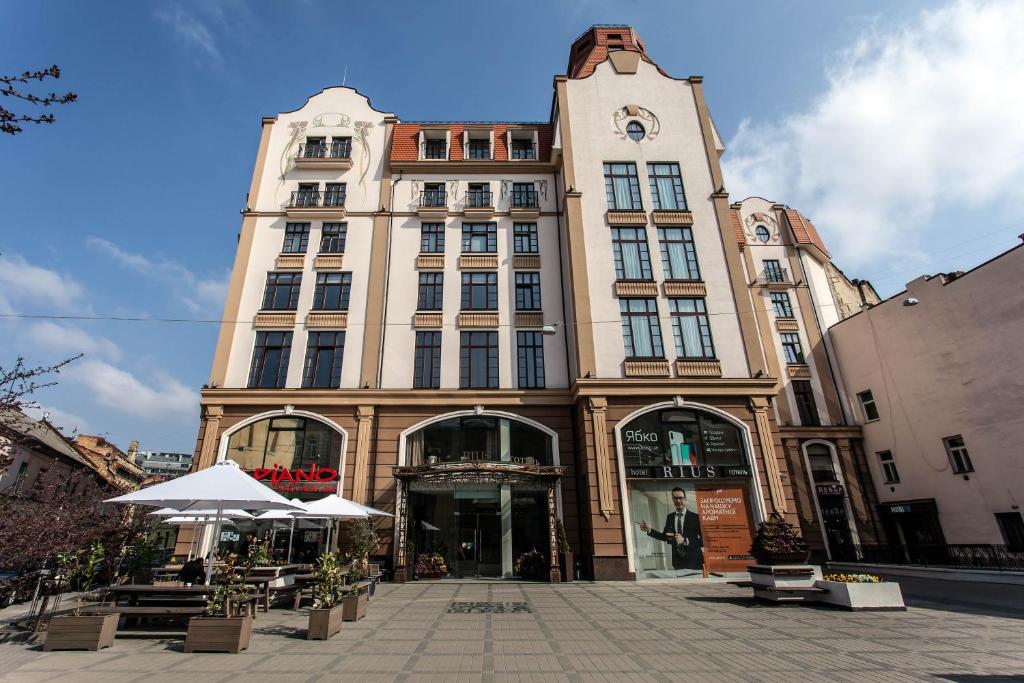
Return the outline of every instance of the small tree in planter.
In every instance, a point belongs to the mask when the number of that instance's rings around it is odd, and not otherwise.
[[[87,548],[58,553],[58,564],[64,580],[69,587],[77,586],[81,592],[71,615],[54,617],[49,624],[44,650],[73,649],[98,650],[113,645],[119,614],[95,614],[83,613],[83,597],[97,601],[101,599],[101,594],[89,594],[104,563],[104,546],[96,540]]]
[[[806,564],[809,554],[807,543],[802,538],[799,532],[793,525],[788,523],[777,513],[773,513],[771,517],[759,526],[751,549],[751,553],[759,564],[766,565],[797,564]]]
[[[540,581],[548,580],[550,576],[550,567],[545,556],[536,549],[531,550],[522,554],[515,560],[513,570],[514,574],[525,580]]]
[[[415,567],[414,566],[416,579],[437,579],[443,577],[448,571],[444,558],[440,553],[423,553],[417,556]]]
[[[337,554],[325,552],[319,556],[312,570],[316,591],[316,602],[310,612],[307,639],[328,639],[340,630],[342,618],[342,601],[344,578],[342,562]]]
[[[557,524],[556,533],[558,549],[560,556],[561,581],[565,582],[570,582],[574,580],[574,555],[568,542],[563,523],[561,519],[557,519],[556,524]]]
[[[224,568],[221,579],[207,605],[206,615],[190,618],[184,648],[185,652],[205,651],[237,653],[248,648],[251,635],[253,617],[248,610],[253,590],[246,582],[251,565],[245,565],[239,570],[236,557],[232,557]]]
[[[356,561],[351,564],[347,577],[350,588],[348,593],[343,597],[342,602],[343,607],[342,616],[343,621],[356,621],[366,616],[366,605],[368,601],[367,585],[363,582],[367,574],[365,567],[360,562]]]

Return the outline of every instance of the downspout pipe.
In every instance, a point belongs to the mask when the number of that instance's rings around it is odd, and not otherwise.
[[[393,211],[395,188],[404,176],[400,170],[399,175],[391,183],[388,212],[388,226],[386,244],[385,271],[385,279],[383,295],[384,307],[382,317],[378,355],[378,365],[376,381],[376,388],[381,388],[382,379],[384,348],[387,328],[388,298],[390,275],[390,266],[392,239],[393,221],[394,216]]]

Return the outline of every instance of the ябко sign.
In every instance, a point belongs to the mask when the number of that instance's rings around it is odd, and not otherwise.
[[[334,489],[339,478],[339,473],[335,468],[321,467],[314,464],[305,469],[287,469],[277,465],[272,468],[255,468],[250,473],[253,478],[266,484],[280,492],[319,492]]]
[[[751,469],[744,465],[708,465],[704,466],[688,465],[666,465],[664,466],[626,466],[626,477],[630,479],[702,479],[737,478],[746,478],[751,476]]]

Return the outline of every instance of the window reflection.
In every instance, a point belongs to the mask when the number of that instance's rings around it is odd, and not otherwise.
[[[473,416],[449,419],[426,426],[407,438],[407,462],[412,465],[437,464],[459,462],[510,462],[520,464],[552,465],[551,437],[542,431],[516,420],[484,416]]]

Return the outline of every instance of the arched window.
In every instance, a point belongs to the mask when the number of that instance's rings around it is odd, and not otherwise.
[[[626,132],[631,139],[637,142],[641,141],[645,137],[646,131],[642,124],[636,121],[632,121],[628,123]]]
[[[621,429],[624,464],[628,467],[657,467],[669,465],[699,466],[718,465],[747,465],[742,436],[739,429],[734,424],[713,414],[697,410],[668,408],[643,414],[633,419]]]
[[[407,437],[407,465],[417,465],[462,462],[508,462],[517,464],[552,465],[552,448],[550,435],[525,423],[501,417],[474,415],[443,420],[426,426]]]
[[[337,490],[342,446],[342,435],[324,423],[302,417],[279,416],[263,419],[248,425],[231,434],[228,441],[226,456],[255,477],[287,496],[306,494],[313,496],[331,493]]]
[[[767,243],[770,239],[770,233],[768,229],[762,225],[758,225],[755,231],[756,237],[759,241],[763,243]]]

